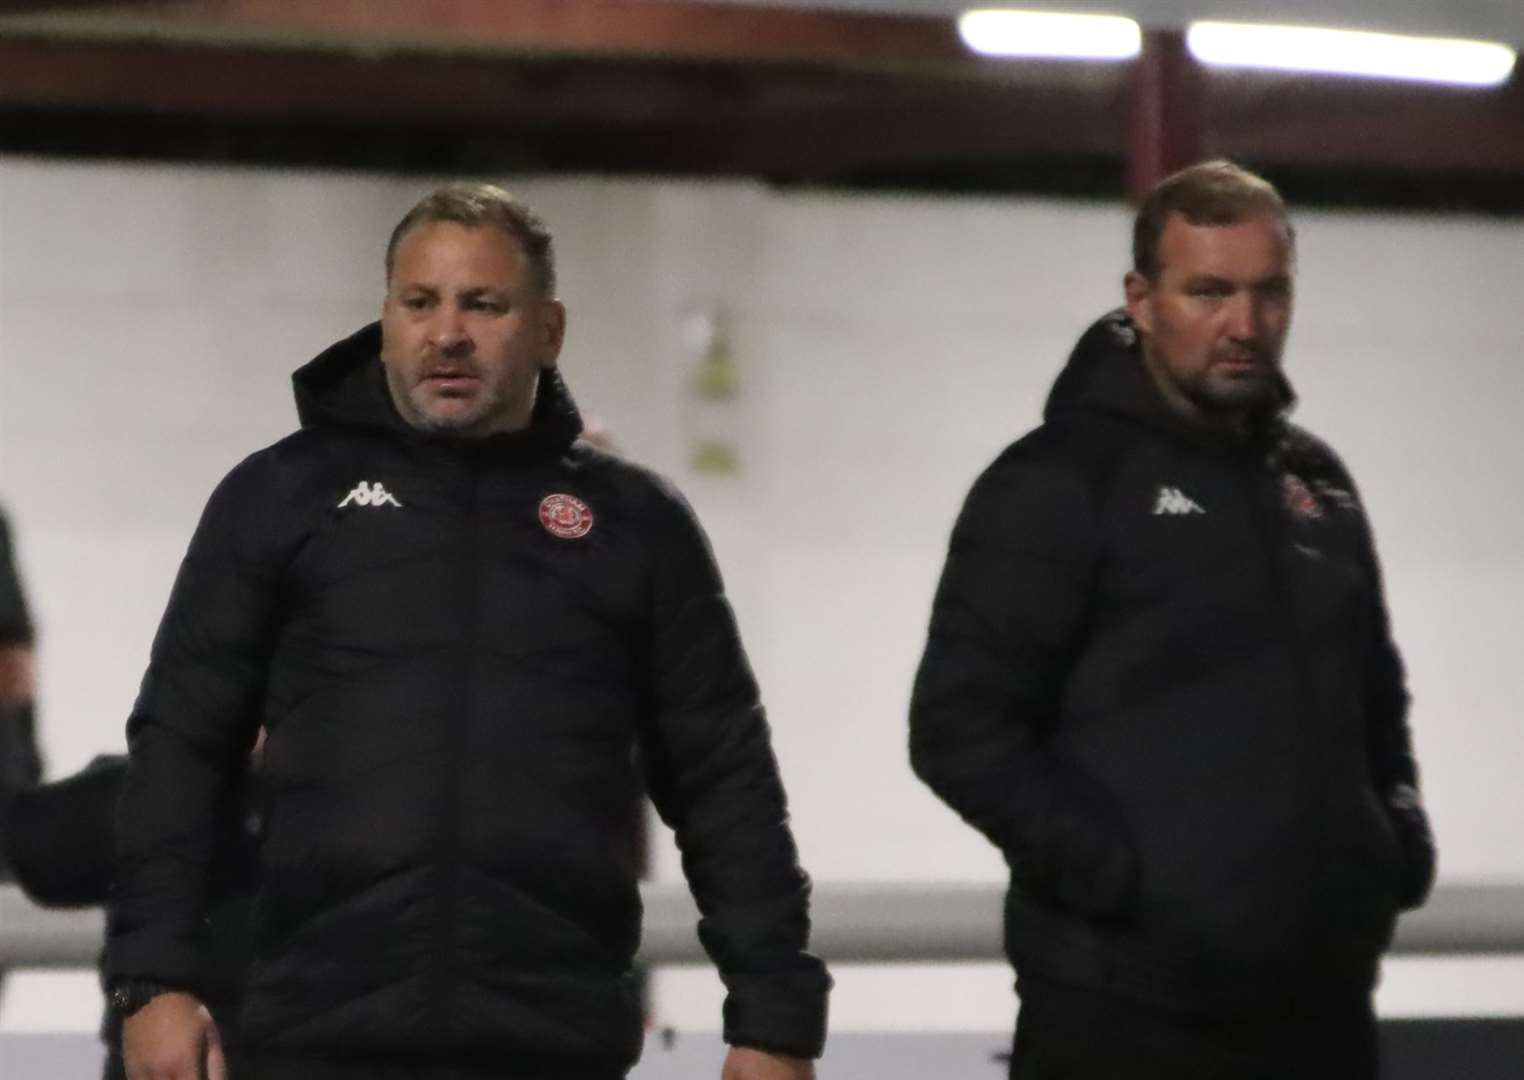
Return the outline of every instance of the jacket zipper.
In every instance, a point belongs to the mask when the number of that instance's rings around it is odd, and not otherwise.
[[[1310,662],[1305,650],[1299,622],[1290,593],[1290,584],[1281,562],[1282,550],[1285,540],[1281,524],[1276,515],[1267,510],[1265,483],[1267,474],[1260,460],[1252,459],[1248,467],[1251,481],[1249,485],[1274,603],[1297,674],[1304,709],[1309,717],[1317,718],[1321,712],[1310,671]],[[1268,477],[1273,485],[1274,476],[1272,472]]]
[[[463,874],[462,822],[464,814],[465,786],[464,770],[475,682],[476,656],[480,633],[481,469],[477,460],[462,462],[468,486],[459,601],[465,614],[460,662],[460,690],[446,718],[448,744],[443,775],[440,779],[439,845],[437,850],[438,888],[436,893],[432,985],[428,1006],[433,1014],[433,1028],[447,1039],[455,1009],[451,996],[454,987],[456,928]]]

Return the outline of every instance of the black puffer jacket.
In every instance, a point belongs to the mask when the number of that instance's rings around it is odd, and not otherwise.
[[[630,970],[641,923],[630,812],[641,764],[658,808],[675,830],[703,917],[699,931],[729,987],[724,1026],[729,1041],[813,1056],[821,1048],[827,976],[806,952],[808,882],[798,865],[759,698],[707,544],[681,497],[645,471],[578,443],[580,420],[559,376],[547,373],[528,429],[476,442],[427,438],[401,423],[385,391],[374,324],[330,349],[294,376],[302,430],[239,464],[214,493],[178,577],[129,726],[131,768],[119,815],[120,874],[109,925],[110,973],[198,987],[204,963],[195,942],[217,800],[263,722],[269,731],[262,772],[268,793],[254,959],[240,1028],[253,1052],[290,1058],[371,1055],[482,1065],[488,1075],[623,1068],[638,1055],[642,1019]]]
[[[1008,950],[1019,974],[1083,985],[1200,1013],[1287,1009],[1368,994],[1398,909],[1421,902],[1433,875],[1433,852],[1416,788],[1401,664],[1391,641],[1370,533],[1349,478],[1329,449],[1276,417],[1245,439],[1197,434],[1175,420],[1143,369],[1133,329],[1119,311],[1086,333],[1050,396],[1044,425],[1006,450],[974,485],[954,531],[910,710],[912,762],[921,778],[1004,851],[1013,871],[1006,926]]]

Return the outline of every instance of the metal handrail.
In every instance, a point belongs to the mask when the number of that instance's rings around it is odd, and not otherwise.
[[[996,961],[1003,959],[1001,920],[1004,887],[996,884],[819,883],[814,886],[812,948],[829,961],[844,963]],[[1489,955],[1524,954],[1524,884],[1449,881],[1440,885],[1424,908],[1401,917],[1391,953],[1401,956]],[[99,909],[47,910],[36,907],[14,886],[0,886],[0,968],[81,968],[95,965],[103,937],[103,918]],[[646,909],[640,963],[650,966],[694,964],[706,961],[694,929],[699,915],[688,891],[681,883],[650,883],[640,886]]]

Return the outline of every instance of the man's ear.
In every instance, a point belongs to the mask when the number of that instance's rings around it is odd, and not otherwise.
[[[555,368],[564,343],[566,328],[566,307],[561,301],[552,299],[544,302],[542,306],[542,354],[540,367],[544,370],[550,370]]]
[[[1135,269],[1127,273],[1124,278],[1124,292],[1126,308],[1135,326],[1144,334],[1151,334],[1153,330],[1153,303],[1154,285],[1145,275]]]

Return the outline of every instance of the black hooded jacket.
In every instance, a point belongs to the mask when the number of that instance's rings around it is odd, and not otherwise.
[[[1089,328],[1051,392],[1042,426],[1007,449],[974,484],[954,530],[911,707],[911,755],[917,774],[1006,854],[1013,878],[1006,911],[1007,948],[1019,974],[1089,987],[1199,1014],[1283,1011],[1367,995],[1399,909],[1420,903],[1431,883],[1435,858],[1417,792],[1401,663],[1391,640],[1371,534],[1350,479],[1329,448],[1275,415],[1244,437],[1208,436],[1176,420],[1144,370],[1132,324],[1118,311]]]
[[[131,766],[118,816],[119,873],[109,923],[109,973],[197,989],[206,977],[197,935],[219,800],[263,723],[269,731],[261,770],[267,793],[253,959],[239,1028],[251,1051],[272,1059],[383,1057],[480,1067],[491,1076],[623,1069],[639,1054],[642,1019],[631,967],[641,925],[631,809],[641,776],[677,838],[702,915],[699,932],[728,987],[724,1024],[728,1041],[807,1056],[820,1052],[828,976],[806,949],[808,882],[797,861],[764,715],[706,539],[680,496],[646,471],[575,441],[581,422],[558,374],[546,372],[526,430],[474,441],[433,438],[404,425],[390,402],[379,361],[380,330],[374,324],[331,348],[294,375],[301,430],[239,464],[213,493],[178,576],[128,728]]]

